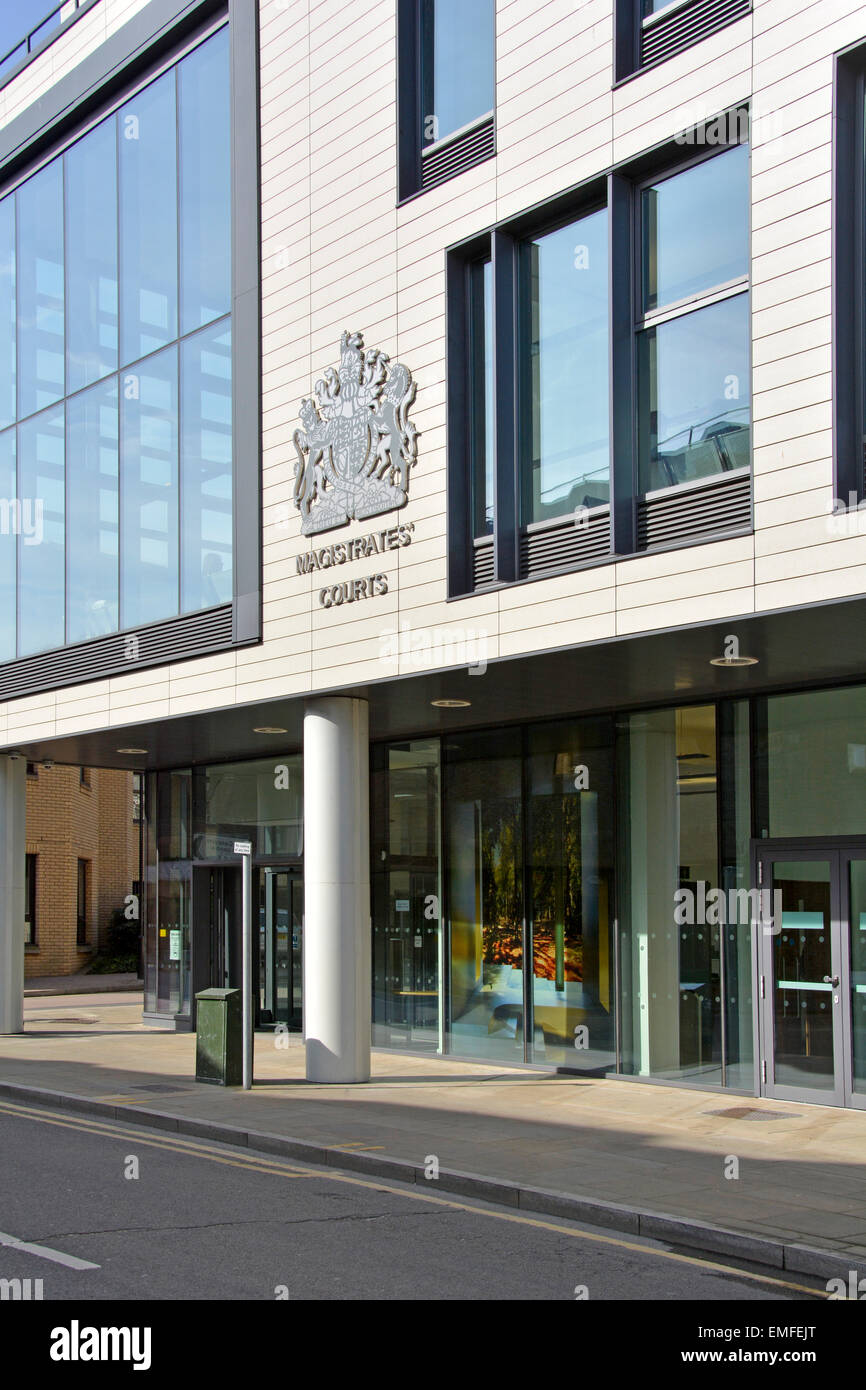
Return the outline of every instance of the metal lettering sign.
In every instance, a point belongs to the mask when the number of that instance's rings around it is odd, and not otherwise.
[[[328,369],[316,384],[316,399],[303,399],[299,411],[302,427],[292,436],[296,451],[294,502],[300,512],[303,535],[317,534],[402,507],[407,502],[409,470],[417,458],[417,431],[407,417],[417,391],[407,368],[398,362],[389,368],[389,357],[377,349],[364,350],[362,334],[342,332],[340,367]]]

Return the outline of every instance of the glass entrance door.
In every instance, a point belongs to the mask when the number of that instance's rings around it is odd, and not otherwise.
[[[303,880],[297,871],[279,868],[266,868],[261,871],[259,925],[259,1021],[262,1026],[284,1024],[294,1032],[302,1029],[302,990]]]
[[[764,841],[756,848],[755,865],[760,904],[756,922],[762,1095],[866,1108],[866,850],[850,844],[776,845]]]

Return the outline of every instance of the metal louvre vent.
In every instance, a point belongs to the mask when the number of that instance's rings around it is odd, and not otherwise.
[[[473,569],[473,586],[476,590],[494,582],[494,543],[492,537],[483,537],[474,540]]]
[[[638,549],[647,550],[680,544],[708,535],[751,529],[751,473],[739,470],[735,475],[723,475],[709,483],[650,496],[638,502]]]
[[[0,699],[12,699],[45,690],[104,678],[225,648],[232,643],[232,604],[172,619],[135,631],[113,634],[87,642],[11,662],[0,668]]]
[[[492,115],[484,121],[463,132],[429,152],[422,151],[421,162],[421,189],[425,190],[440,185],[466,170],[492,157],[495,153],[495,136],[494,119]]]
[[[565,521],[536,525],[525,530],[520,537],[520,578],[531,578],[549,572],[573,567],[609,556],[611,551],[610,518],[609,508],[605,506],[587,514],[585,519],[572,516]]]
[[[749,14],[752,8],[751,0],[693,0],[693,3],[675,9],[668,15],[662,15],[654,22],[642,28],[640,43],[640,67],[646,67],[658,63],[687,48],[721,28]]]

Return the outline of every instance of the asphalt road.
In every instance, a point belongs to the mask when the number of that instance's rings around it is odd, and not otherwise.
[[[652,1301],[807,1300],[820,1295],[820,1286],[806,1276],[775,1274],[716,1256],[703,1259],[662,1244],[436,1193],[347,1173],[343,1174],[220,1144],[0,1100],[0,1279],[41,1279],[44,1300],[273,1300],[280,1296],[295,1300],[633,1300]],[[37,1253],[9,1244],[10,1239],[44,1247]]]

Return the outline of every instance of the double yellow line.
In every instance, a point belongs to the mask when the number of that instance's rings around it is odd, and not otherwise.
[[[182,1154],[220,1164],[289,1179],[321,1179],[377,1191],[385,1190],[406,1199],[466,1212],[478,1217],[515,1223],[583,1241],[611,1246],[641,1255],[693,1266],[703,1271],[711,1271],[771,1287],[789,1290],[820,1298],[829,1296],[821,1290],[772,1276],[744,1270],[718,1262],[662,1249],[617,1237],[576,1229],[571,1226],[501,1209],[476,1206],[468,1202],[441,1197],[382,1179],[367,1179],[327,1168],[312,1168],[258,1155],[229,1156],[209,1143],[167,1133],[146,1133],[141,1126],[128,1127],[112,1122],[80,1117],[69,1117],[38,1107],[25,1106],[1,1100],[0,1113],[65,1128]],[[356,1147],[350,1142],[341,1146],[347,1148]]]

